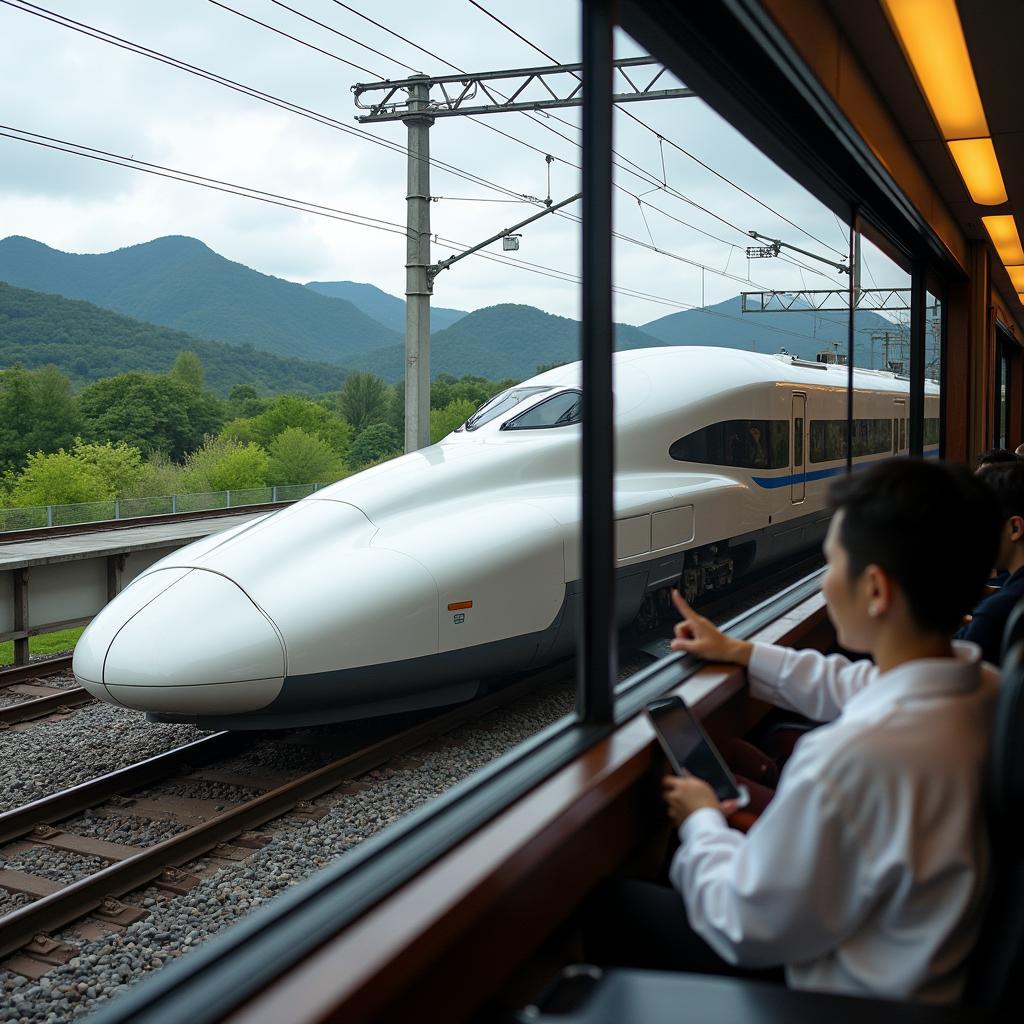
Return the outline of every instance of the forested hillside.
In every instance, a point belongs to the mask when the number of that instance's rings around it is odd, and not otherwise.
[[[264,391],[320,393],[339,388],[345,371],[337,366],[281,357],[253,349],[202,340],[181,332],[143,322],[105,310],[84,301],[76,301],[0,284],[0,368],[18,364],[30,369],[50,365],[58,367],[76,386],[128,371],[169,372],[180,350],[191,350],[200,357],[205,368],[207,385],[214,391],[224,395],[236,384],[251,384]]]
[[[12,236],[0,241],[0,280],[15,286],[84,300],[127,315],[186,332],[203,339],[238,344],[281,355],[345,365],[350,355],[397,343],[401,337],[342,299],[327,297],[301,285],[266,275],[220,256],[197,239],[173,235],[108,253],[82,255],[61,252],[27,238]]]
[[[580,324],[575,320],[550,314],[529,305],[503,304],[475,311],[445,330],[434,334],[431,341],[431,374],[475,375],[523,379],[534,374],[538,365],[574,361],[579,358]],[[404,348],[397,346],[354,358],[351,365],[377,374],[390,382],[400,379],[404,371]],[[634,326],[618,324],[616,328],[616,345],[620,350],[656,346],[662,343]]]
[[[367,315],[393,330],[404,334],[405,326],[405,300],[390,294],[371,284],[344,281],[322,282],[307,282],[306,287],[328,296],[347,300]],[[431,304],[431,331],[437,333],[467,315],[466,311],[447,308]]]

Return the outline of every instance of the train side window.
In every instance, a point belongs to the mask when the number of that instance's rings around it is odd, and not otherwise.
[[[674,460],[712,465],[757,469],[781,469],[789,466],[789,421],[751,419],[722,421],[700,429],[678,440],[671,445],[669,453]]]
[[[810,424],[810,462],[817,463],[846,459],[847,420],[812,420]],[[853,420],[853,457],[890,453],[893,445],[893,422],[888,418],[866,418]]]
[[[530,409],[502,425],[501,430],[514,430],[548,428],[570,425],[581,421],[581,392],[574,390],[564,392],[542,401]]]
[[[926,418],[924,426],[924,445],[934,445],[939,443],[940,435],[940,422],[938,418]]]
[[[799,468],[803,466],[803,424],[804,422],[802,417],[796,417],[794,421],[794,457],[793,464],[795,468]]]
[[[553,386],[537,386],[515,387],[505,391],[483,403],[480,407],[466,422],[464,426],[467,431],[472,431],[501,415],[509,411],[525,399],[545,391],[553,390]]]

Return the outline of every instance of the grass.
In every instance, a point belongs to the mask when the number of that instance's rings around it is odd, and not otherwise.
[[[67,652],[71,651],[83,631],[84,627],[79,627],[30,637],[29,642],[30,654],[43,656]],[[12,640],[0,643],[0,667],[13,664],[14,645]]]

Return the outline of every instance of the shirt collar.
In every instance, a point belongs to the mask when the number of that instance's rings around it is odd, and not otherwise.
[[[978,644],[956,639],[952,644],[955,657],[920,659],[905,663],[885,673],[876,673],[869,684],[847,701],[843,712],[854,711],[858,714],[869,712],[908,700],[972,693],[981,686],[982,651]]]

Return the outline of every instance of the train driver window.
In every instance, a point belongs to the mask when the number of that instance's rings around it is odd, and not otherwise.
[[[505,391],[483,403],[480,407],[466,422],[463,426],[468,431],[472,431],[501,415],[509,411],[525,399],[542,392],[552,390],[554,386],[535,386],[515,387]]]
[[[537,405],[502,425],[501,430],[537,429],[564,426],[581,422],[581,392],[571,389],[541,401]]]

